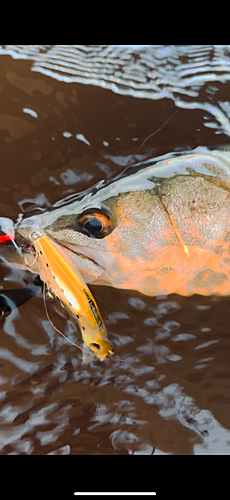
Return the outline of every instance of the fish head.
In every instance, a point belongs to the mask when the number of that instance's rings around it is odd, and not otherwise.
[[[31,235],[34,231],[39,231],[64,248],[70,258],[78,268],[85,282],[91,284],[112,286],[118,288],[135,289],[147,293],[152,294],[147,285],[148,278],[151,274],[154,259],[153,252],[154,233],[156,238],[159,228],[159,224],[152,224],[157,198],[153,196],[152,183],[148,183],[148,189],[144,189],[138,183],[138,188],[128,183],[124,186],[118,182],[100,189],[74,196],[60,202],[47,211],[34,216],[23,219],[16,227],[16,239],[25,252],[26,260],[32,271],[40,273],[35,261],[33,265],[34,256]],[[30,265],[28,258],[30,252]]]
[[[64,248],[79,270],[85,282],[91,284],[112,286],[117,288],[132,289],[151,296],[173,293],[188,295],[195,293],[209,294],[219,290],[217,280],[219,269],[218,259],[211,259],[216,248],[221,252],[223,248],[223,239],[229,219],[229,176],[230,154],[221,152],[210,152],[204,148],[198,148],[192,152],[169,154],[137,165],[108,184],[101,180],[96,186],[85,191],[65,198],[43,213],[22,220],[16,227],[16,241],[18,236],[25,239],[25,251],[32,253],[30,269],[39,274],[31,240],[31,231],[39,231]],[[202,284],[202,273],[204,269],[215,271],[216,281],[208,286]]]

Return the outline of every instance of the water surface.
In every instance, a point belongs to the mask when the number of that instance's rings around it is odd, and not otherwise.
[[[96,360],[89,365],[82,364],[81,353],[57,334],[47,320],[42,297],[37,296],[9,315],[1,318],[0,353],[0,454],[52,455],[101,454],[209,454],[230,452],[230,374],[229,363],[230,341],[230,304],[228,298],[195,296],[186,298],[175,295],[164,297],[147,297],[136,292],[91,286],[105,322],[115,350],[114,358],[102,364]],[[72,65],[62,63],[70,58],[67,46],[64,58],[55,71],[46,65],[54,64],[52,49],[60,59],[62,51],[52,46],[26,48],[3,46],[0,58],[0,131],[1,158],[0,215],[16,219],[19,213],[28,212],[35,207],[48,207],[66,195],[88,188],[101,179],[110,179],[135,162],[173,151],[188,150],[200,145],[212,147],[229,143],[230,48],[224,46],[150,47],[146,49],[136,47],[122,48],[78,47],[79,63],[75,62],[76,48],[71,50]],[[1,288],[20,288],[31,281],[31,274],[1,266]],[[48,300],[49,311],[57,327],[62,329],[70,338],[80,339],[70,319],[57,311],[53,302]],[[103,62],[110,53],[111,67]],[[75,75],[84,62],[88,68]],[[102,68],[110,68],[110,77]]]

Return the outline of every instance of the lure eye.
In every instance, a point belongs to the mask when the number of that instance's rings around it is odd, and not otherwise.
[[[94,342],[90,344],[90,346],[96,348],[99,352],[100,348],[100,345]]]
[[[99,354],[101,350],[101,345],[96,342],[92,342],[91,344],[90,342],[90,347],[94,353]],[[114,353],[115,352],[111,349],[106,352],[108,353],[104,353],[104,356],[109,356],[111,357]]]
[[[93,238],[101,239],[110,234],[113,229],[113,226],[111,218],[107,213],[90,209],[90,210],[85,212],[79,216],[77,223],[80,231],[90,237]]]

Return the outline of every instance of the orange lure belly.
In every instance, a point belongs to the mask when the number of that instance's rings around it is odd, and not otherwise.
[[[85,282],[75,268],[74,269],[65,256],[63,250],[59,251],[55,245],[45,236],[37,238],[31,235],[36,252],[37,258],[41,262],[40,277],[46,283],[48,287],[67,309],[74,318],[78,321],[84,343],[89,346],[99,359],[103,360],[105,356],[113,354],[111,346],[108,340],[105,326],[98,307],[92,294]]]

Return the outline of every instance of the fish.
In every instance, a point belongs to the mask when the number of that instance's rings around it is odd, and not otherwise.
[[[209,149],[201,146],[191,151],[171,153],[136,164],[109,182],[102,180],[94,186],[82,192],[71,195],[55,203],[51,208],[30,217],[23,216],[15,225],[15,239],[25,258],[26,268],[39,275],[41,271],[41,264],[38,260],[28,266],[28,260],[33,254],[33,244],[31,237],[33,230],[41,231],[53,242],[59,245],[64,250],[81,274],[83,281],[89,285],[111,286],[120,289],[135,290],[148,296],[167,295],[173,293],[185,296],[196,294],[207,295],[230,295],[230,155],[229,151]]]

